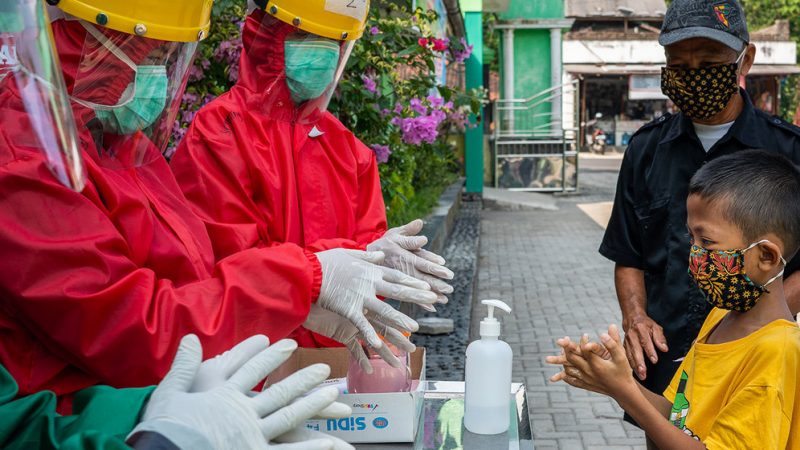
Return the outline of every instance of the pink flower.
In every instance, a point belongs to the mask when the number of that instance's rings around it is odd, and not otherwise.
[[[369,146],[372,149],[376,156],[376,159],[379,164],[383,163],[387,163],[389,158],[392,152],[388,146],[384,145],[377,144],[373,144]]]
[[[443,105],[444,101],[442,98],[436,95],[429,95],[427,98],[432,108],[439,108]]]
[[[427,114],[428,110],[428,108],[422,104],[421,100],[418,98],[412,98],[410,101],[409,105],[412,110],[420,114]]]
[[[378,27],[376,26],[372,26],[370,29],[370,34],[372,35],[376,35],[380,33],[380,31]]]
[[[466,130],[470,125],[469,120],[466,114],[462,111],[456,110],[447,117],[447,120],[453,124],[458,130],[462,132]]]
[[[459,42],[461,45],[461,49],[454,49],[454,55],[455,62],[460,63],[464,62],[471,56],[473,49],[473,45],[468,45],[466,39],[463,37],[461,37]]]
[[[378,93],[376,84],[375,80],[371,77],[365,74],[360,76],[363,82],[365,89],[369,92],[373,94],[377,94]]]
[[[194,64],[189,68],[188,75],[188,81],[191,82],[199,81],[203,79],[205,75],[203,70],[202,70],[195,65]]]
[[[212,101],[216,98],[216,96],[211,94],[207,94],[204,98],[201,104],[201,107],[204,106]]]
[[[431,115],[405,118],[396,121],[402,133],[402,139],[405,143],[413,145],[419,145],[424,142],[430,144],[434,142],[438,136],[438,128],[445,115],[440,111],[434,111]]]
[[[419,38],[418,40],[418,44],[422,47],[427,47],[429,43],[429,40],[426,38]]]
[[[434,39],[436,38],[432,39],[433,46],[433,50],[435,51],[442,52],[447,50],[449,42],[449,39],[445,38],[446,39]]]
[[[186,124],[190,124],[195,116],[196,112],[193,110],[185,110],[181,112],[181,122]]]
[[[186,105],[194,105],[194,103],[198,100],[198,96],[196,94],[189,92],[184,92],[184,93],[182,97],[182,102]]]

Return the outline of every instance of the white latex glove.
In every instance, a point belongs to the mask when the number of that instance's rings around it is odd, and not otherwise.
[[[223,385],[230,377],[246,363],[259,353],[267,348],[269,344],[269,339],[263,335],[255,335],[243,341],[235,346],[231,349],[221,354],[203,361],[193,381],[190,392],[204,392]]]
[[[316,304],[322,308],[335,313],[349,320],[361,333],[364,339],[372,348],[379,349],[384,345],[365,315],[365,311],[383,323],[397,329],[413,332],[419,328],[417,322],[401,313],[376,297],[381,296],[415,304],[433,304],[438,298],[427,283],[381,265],[384,257],[383,252],[367,252],[355,250],[335,249],[316,253],[321,265],[323,277],[320,293]]]
[[[169,372],[153,393],[140,422],[132,432],[153,431],[162,434],[180,448],[249,449],[332,449],[334,445],[329,438],[272,446],[268,443],[294,430],[300,425],[333,403],[338,396],[338,390],[334,387],[324,388],[293,402],[297,398],[326,379],[331,369],[325,364],[316,364],[301,370],[263,392],[252,397],[247,394],[255,385],[291,356],[297,345],[293,340],[280,341],[251,358],[237,370],[221,385],[204,392],[189,392],[201,365],[202,349],[198,337],[188,334],[182,340],[176,357]]]
[[[410,276],[428,283],[437,295],[439,303],[448,303],[446,295],[453,292],[453,287],[444,281],[453,279],[454,273],[444,265],[446,261],[441,256],[423,249],[428,242],[427,237],[417,235],[422,231],[424,224],[423,220],[417,219],[405,225],[388,230],[384,235],[367,246],[367,251],[382,251],[385,255],[383,265],[396,269]],[[436,311],[433,306],[422,304],[421,307],[432,312]]]
[[[335,340],[345,345],[364,371],[372,374],[373,369],[365,352],[358,339],[365,340],[363,335],[349,320],[316,305],[312,305],[309,315],[303,326],[312,331]],[[365,316],[376,332],[385,337],[387,341],[400,349],[410,353],[417,349],[414,344],[398,330],[384,323],[370,312],[366,312]],[[372,347],[379,356],[393,367],[400,367],[402,364],[386,345],[376,348]]]
[[[189,392],[204,392],[223,385],[240,368],[259,353],[267,348],[270,340],[264,335],[255,335],[241,342],[231,349],[215,357],[208,359],[202,363],[194,380]],[[349,417],[352,413],[351,408],[343,403],[335,402],[328,407],[318,413],[314,418],[340,418]],[[251,396],[257,395],[257,392],[250,392]]]

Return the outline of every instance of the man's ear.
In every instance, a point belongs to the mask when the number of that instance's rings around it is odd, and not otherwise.
[[[746,76],[752,68],[756,54],[756,48],[753,43],[748,44],[743,57],[740,68],[740,76]]]

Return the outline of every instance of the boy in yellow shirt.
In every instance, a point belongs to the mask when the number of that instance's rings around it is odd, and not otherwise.
[[[800,172],[787,158],[771,152],[748,150],[717,158],[703,166],[691,180],[687,202],[689,235],[692,242],[689,258],[689,273],[714,308],[705,321],[694,344],[682,362],[671,383],[662,396],[644,389],[633,377],[617,328],[613,324],[601,338],[602,344],[589,341],[585,334],[578,345],[567,338],[558,341],[563,354],[546,358],[548,363],[563,365],[563,370],[550,379],[611,396],[631,415],[660,449],[800,449],[800,391],[797,378],[800,367],[800,331],[785,301],[782,278],[785,261],[795,254],[800,246]]]

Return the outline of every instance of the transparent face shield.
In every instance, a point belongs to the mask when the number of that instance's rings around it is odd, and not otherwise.
[[[112,167],[127,168],[146,164],[161,156],[169,140],[173,122],[178,112],[188,77],[188,72],[197,48],[197,42],[174,42],[151,39],[119,32],[78,20],[85,31],[85,37],[73,87],[70,93],[73,101],[92,110],[96,119],[86,124],[94,136],[103,136],[96,142],[101,164]]]
[[[306,32],[295,28],[286,33],[290,26],[271,16],[264,14],[255,41],[245,53],[254,65],[265,64],[272,66],[268,73],[274,73],[270,85],[263,90],[264,97],[259,100],[266,113],[278,117],[286,117],[287,106],[291,106],[290,120],[300,123],[312,123],[320,119],[327,108],[341,77],[355,41],[341,41]]]
[[[27,114],[28,124],[5,123],[5,118],[11,120],[11,110],[0,118],[0,123],[15,145],[36,148],[44,154],[50,171],[62,184],[76,191],[83,190],[85,183],[85,173],[78,142],[75,124],[54,45],[48,16],[43,2],[36,0],[3,0],[0,4],[0,90],[13,96],[18,94]],[[0,107],[14,108],[9,103]],[[12,97],[4,97],[10,102]]]

